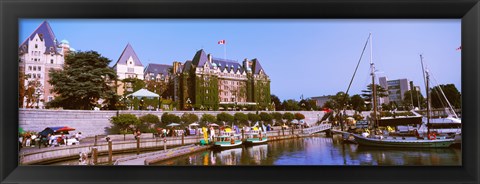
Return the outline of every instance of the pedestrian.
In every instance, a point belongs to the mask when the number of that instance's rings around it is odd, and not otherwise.
[[[79,132],[75,134],[75,139],[77,139],[77,141],[80,141],[81,137],[82,139],[82,134],[83,133]]]

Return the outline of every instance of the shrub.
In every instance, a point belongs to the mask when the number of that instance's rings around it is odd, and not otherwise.
[[[259,115],[261,120],[266,123],[271,123],[273,118],[272,117],[269,113],[263,112],[262,111]]]
[[[299,113],[295,113],[294,115],[294,119],[299,120],[305,119],[305,116],[303,114]]]
[[[113,127],[110,129],[114,132],[111,133],[122,133],[124,134],[131,133],[135,130],[134,129],[139,127],[140,124],[141,126],[141,122],[135,115],[131,114],[120,114],[120,115],[112,117],[111,120],[112,125],[113,123]]]
[[[192,123],[197,122],[199,120],[198,116],[192,113],[184,113],[181,117],[181,121],[184,122],[184,125],[188,125]]]
[[[283,114],[283,119],[287,121],[287,123],[290,123],[294,118],[294,114],[290,113],[291,112],[287,112]]]
[[[148,125],[153,124],[157,127],[160,127],[160,120],[158,116],[152,114],[149,114],[139,117],[139,120],[144,123],[147,123]]]
[[[244,125],[248,125],[248,116],[246,114],[239,112],[238,112],[234,114],[234,118],[237,123]]]
[[[216,118],[216,116],[209,114],[203,114],[200,121],[200,125],[202,126],[206,126],[207,123],[212,123],[217,121]]]
[[[260,116],[256,114],[252,113],[248,113],[247,116],[248,116],[248,120],[252,123],[254,123],[260,120]]]
[[[220,122],[226,122],[230,123],[234,121],[234,117],[231,115],[227,113],[223,112],[218,114],[217,115],[217,121]]]
[[[180,123],[181,120],[180,117],[177,116],[173,114],[165,113],[164,114],[163,113],[161,117],[161,121],[163,125],[164,126],[165,126],[171,123]]]

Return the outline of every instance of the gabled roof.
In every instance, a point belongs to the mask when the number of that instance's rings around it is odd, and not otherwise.
[[[171,65],[157,64],[150,63],[145,69],[144,74],[153,73],[154,76],[157,76],[159,74],[168,75],[168,70],[173,67]]]
[[[190,70],[192,66],[190,65],[192,65],[192,61],[186,61],[183,68],[183,73],[188,72],[186,73],[190,72]]]
[[[266,74],[262,67],[259,61],[258,62],[258,58],[257,60],[256,58],[252,60],[253,62],[253,68],[254,74],[259,74],[260,70],[263,70],[264,73]]]
[[[202,48],[201,50],[197,51],[193,59],[192,60],[192,64],[193,64],[198,67],[203,67],[208,60],[208,58],[206,54]]]
[[[238,72],[243,73],[244,71],[244,70],[242,66],[237,62],[233,60],[228,60],[217,58],[212,58],[212,63],[215,63],[220,70],[223,71],[226,69],[229,72],[233,69],[234,72],[237,72],[237,70],[241,70]],[[211,68],[213,68],[212,66]]]
[[[54,53],[59,54],[58,49],[57,51],[58,44],[55,36],[48,22],[47,21],[43,21],[31,35],[19,46],[19,52],[20,54],[29,52],[28,51],[28,41],[31,40],[38,34],[40,38],[44,42],[46,47],[45,49],[45,53],[56,52]]]
[[[134,62],[134,66],[143,66],[143,65],[137,55],[133,49],[133,47],[128,43],[120,56],[118,60],[114,66],[114,68],[117,64],[121,64],[125,65],[127,64],[127,60],[131,57],[132,57],[135,63]]]

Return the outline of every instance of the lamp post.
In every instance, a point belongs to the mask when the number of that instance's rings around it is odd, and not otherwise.
[[[234,103],[234,107],[233,110],[236,111],[236,107],[237,103],[236,100],[236,96],[234,95],[233,94],[232,99]]]
[[[187,104],[187,110],[189,106],[190,107],[191,102],[190,98],[187,98],[186,102]]]
[[[41,93],[41,91],[38,87],[36,90],[36,107],[38,110],[39,106],[40,99]]]
[[[274,112],[276,111],[276,107],[274,102],[272,102],[272,108]]]

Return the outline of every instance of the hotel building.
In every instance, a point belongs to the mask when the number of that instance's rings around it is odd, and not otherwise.
[[[24,98],[22,107],[27,108],[31,108],[36,107],[41,108],[45,108],[45,103],[54,99],[55,95],[53,92],[53,86],[48,82],[49,78],[48,73],[50,69],[59,70],[63,69],[65,57],[70,52],[75,50],[69,46],[69,42],[65,40],[58,42],[52,29],[47,21],[43,21],[28,38],[20,44],[18,52],[19,56],[19,71],[24,73],[25,78],[24,82],[25,92],[29,87],[34,88],[34,95],[35,99],[28,99],[27,94]]]

